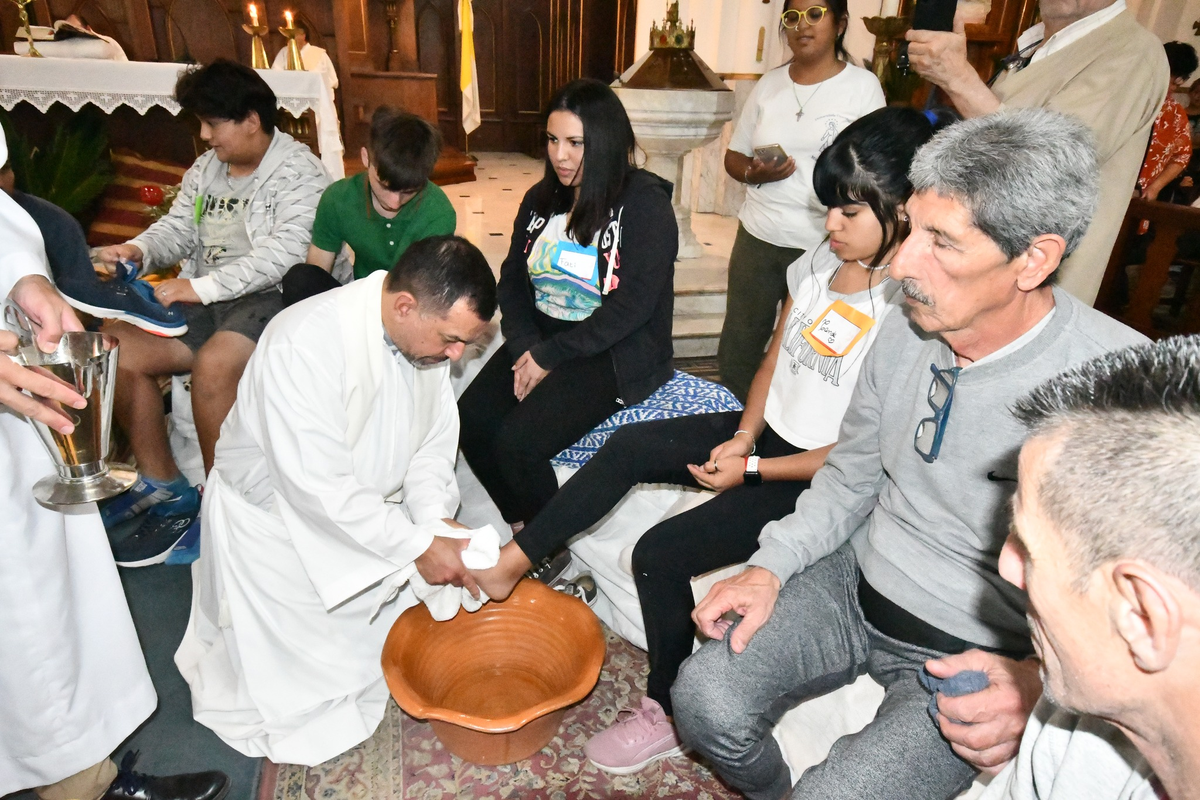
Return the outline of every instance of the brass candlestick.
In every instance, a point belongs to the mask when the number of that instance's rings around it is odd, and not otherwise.
[[[907,17],[888,16],[890,17],[874,16],[876,17],[864,17],[863,21],[869,33],[873,34],[876,38],[873,54],[873,71],[882,84],[886,85],[888,70],[893,49],[898,41],[903,39],[906,33],[911,27],[911,19]]]
[[[385,0],[384,5],[388,28],[388,51],[385,63],[385,70],[390,71],[397,70],[400,66],[400,55],[397,38],[399,15],[399,3],[395,0]]]
[[[269,27],[265,25],[257,25],[243,24],[242,29],[252,36],[252,69],[269,69],[270,67],[265,47],[265,36],[269,31]]]
[[[285,13],[286,26],[278,28],[279,32],[287,38],[287,46],[286,69],[303,71],[305,70],[298,45],[295,40],[298,29],[294,26],[292,17],[290,12]]]
[[[36,49],[35,45],[26,6],[33,0],[13,0],[19,10],[19,20],[21,26],[27,39],[28,47],[27,53],[23,55],[29,57],[42,57],[44,56]]]

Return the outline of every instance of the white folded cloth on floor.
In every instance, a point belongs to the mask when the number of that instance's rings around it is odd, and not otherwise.
[[[430,585],[421,577],[414,562],[386,579],[387,588],[379,595],[383,598],[373,611],[372,618],[379,613],[380,608],[396,598],[404,584],[408,583],[416,597],[426,605],[434,620],[443,621],[453,618],[461,608],[473,613],[490,599],[480,588],[480,599],[473,598],[468,590],[450,585]],[[437,535],[455,538],[469,538],[470,542],[462,553],[463,564],[470,570],[488,569],[495,566],[499,560],[500,535],[491,524],[474,530],[455,528],[447,525],[445,530]]]

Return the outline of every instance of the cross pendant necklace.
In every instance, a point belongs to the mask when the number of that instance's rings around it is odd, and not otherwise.
[[[796,83],[791,80],[793,94],[798,106],[798,110],[795,116],[798,123],[804,114],[804,106],[807,103],[811,103],[816,94],[819,92],[824,82],[818,83],[816,87],[810,95],[805,103],[800,102],[796,88]],[[790,82],[790,74],[789,79]]]

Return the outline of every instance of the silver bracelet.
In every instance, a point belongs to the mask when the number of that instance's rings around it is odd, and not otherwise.
[[[751,456],[756,452],[756,441],[753,433],[748,430],[742,429],[738,429],[733,436],[735,437],[739,434],[743,433],[749,435],[752,441],[752,447]]]

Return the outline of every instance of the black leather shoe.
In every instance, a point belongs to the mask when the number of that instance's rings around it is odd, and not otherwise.
[[[166,776],[155,776],[138,773],[132,770],[139,753],[130,750],[123,758],[116,778],[100,800],[223,800],[229,790],[230,781],[226,774],[216,771]]]

